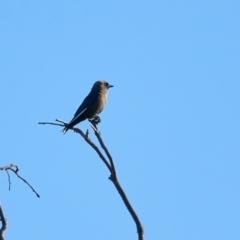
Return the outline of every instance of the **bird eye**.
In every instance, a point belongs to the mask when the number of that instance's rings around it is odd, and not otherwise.
[[[105,86],[108,86],[108,83],[104,83]]]

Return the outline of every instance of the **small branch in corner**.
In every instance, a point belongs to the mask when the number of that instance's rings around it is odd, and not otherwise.
[[[0,206],[0,220],[2,223],[2,227],[0,229],[0,240],[4,240],[4,232],[6,231],[7,227],[7,221],[4,215],[3,210],[1,204]]]
[[[18,178],[19,178],[29,186],[39,199],[40,197],[40,196],[35,190],[28,182],[28,181],[21,177],[18,172],[19,172],[19,167],[17,165],[13,164],[9,164],[9,165],[2,167],[0,167],[0,170],[4,170],[7,171],[8,177],[9,187],[9,191],[11,186],[11,181],[9,172],[8,172],[9,170],[15,173]]]

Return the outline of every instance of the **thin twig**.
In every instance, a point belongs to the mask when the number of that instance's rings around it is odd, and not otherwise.
[[[58,119],[56,119],[56,121],[61,123],[65,125],[64,126],[68,125],[68,123],[62,120]]]
[[[64,126],[63,124],[60,124],[48,122],[40,122],[37,124],[42,124],[43,125],[47,124],[51,125]]]
[[[0,170],[10,170],[8,169],[15,168],[18,172],[19,170],[19,169],[17,165],[13,164],[10,164],[3,167],[0,167]]]
[[[9,191],[10,191],[11,185],[11,181],[9,172],[6,170],[6,172],[8,176],[9,187]]]
[[[18,174],[18,172],[13,169],[9,169],[12,171],[16,174],[18,178],[19,178],[27,184],[32,190],[36,195],[39,199],[40,197],[40,196],[30,184],[23,178]]]
[[[10,186],[11,182],[9,172],[8,174],[8,170],[10,170],[16,174],[18,178],[19,178],[27,184],[32,190],[36,195],[36,196],[40,198],[40,196],[30,184],[23,178],[18,174],[19,170],[18,166],[14,164],[9,164],[9,165],[2,167],[0,167],[0,170],[4,170],[7,171],[9,183],[9,189],[10,191]]]

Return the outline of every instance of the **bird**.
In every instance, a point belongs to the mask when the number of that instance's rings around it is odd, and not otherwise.
[[[72,119],[64,128],[62,131],[65,134],[69,129],[73,127],[77,124],[87,119],[98,117],[98,114],[100,114],[104,108],[107,100],[108,90],[110,88],[114,85],[110,85],[107,81],[101,80],[99,80],[94,83],[90,92],[83,101],[77,110]]]

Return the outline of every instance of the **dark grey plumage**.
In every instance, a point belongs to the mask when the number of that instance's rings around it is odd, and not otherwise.
[[[105,105],[107,100],[108,90],[109,88],[114,87],[105,81],[98,81],[96,82],[95,82],[90,92],[79,107],[74,115],[73,119],[70,122],[62,131],[63,133],[67,132],[69,128],[71,128],[82,121],[92,118],[96,117],[103,109]]]

